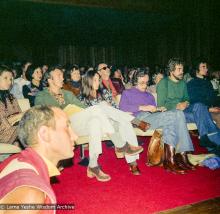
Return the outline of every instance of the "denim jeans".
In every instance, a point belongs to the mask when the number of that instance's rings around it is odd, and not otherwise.
[[[163,138],[163,142],[172,146],[176,148],[176,152],[178,153],[179,152],[192,151],[194,150],[192,142],[188,132],[184,115],[182,111],[178,110],[172,110],[170,111],[153,113],[147,112],[142,112],[137,115],[137,118],[146,122],[150,123],[151,125],[150,129],[157,129],[162,128]]]
[[[199,133],[200,137],[201,136],[207,135],[210,140],[215,143],[219,145],[220,145],[220,130],[213,121],[211,115],[208,110],[208,107],[201,103],[194,103],[196,104],[192,104],[187,108],[183,111],[187,122],[192,122],[196,123]]]

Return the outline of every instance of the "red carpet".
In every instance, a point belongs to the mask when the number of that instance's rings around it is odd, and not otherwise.
[[[103,143],[103,155],[101,155],[99,161],[102,166],[104,171],[110,174],[112,178],[110,182],[104,183],[99,182],[94,179],[87,178],[86,173],[86,168],[77,164],[79,157],[79,153],[78,148],[75,152],[75,165],[71,167],[64,169],[62,173],[59,177],[59,183],[53,185],[53,187],[57,197],[58,203],[75,203],[75,210],[67,211],[57,211],[57,213],[96,214],[94,213],[117,214],[147,214],[172,208],[212,198],[220,195],[220,169],[213,171],[206,168],[200,167],[195,171],[191,171],[185,175],[176,175],[166,172],[163,168],[157,167],[149,167],[145,165],[146,157],[146,148],[140,157],[139,164],[142,175],[140,176],[135,176],[130,173],[127,165],[124,159],[120,160],[116,159],[113,148],[107,148]],[[197,146],[198,140],[194,137],[194,143],[196,147],[196,152],[202,152],[203,150]],[[150,142],[148,138],[147,143]]]

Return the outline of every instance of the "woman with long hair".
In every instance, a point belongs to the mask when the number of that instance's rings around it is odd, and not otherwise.
[[[17,127],[15,124],[16,124],[17,120],[21,114],[21,110],[18,104],[17,100],[10,92],[13,82],[13,72],[7,66],[1,65],[0,68],[0,143],[5,143],[12,144],[15,142],[17,135],[16,131]]]
[[[86,73],[82,80],[82,89],[80,98],[86,105],[91,106],[99,103],[105,101],[113,107],[118,109],[118,106],[114,100],[111,93],[106,89],[104,88],[101,89],[100,86],[100,77],[98,73],[95,71],[91,70]]]

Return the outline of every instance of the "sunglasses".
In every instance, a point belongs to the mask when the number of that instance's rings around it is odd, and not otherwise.
[[[106,70],[107,68],[110,69],[112,67],[108,66],[106,66],[102,68],[97,71],[103,70]]]

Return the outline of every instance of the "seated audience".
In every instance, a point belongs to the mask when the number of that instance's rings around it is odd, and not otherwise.
[[[115,145],[122,144],[126,144],[124,135],[126,135],[126,130],[124,133],[120,133],[120,129],[124,129],[120,126],[122,126],[127,130],[127,134],[130,135],[130,140],[128,139],[129,144],[133,146],[138,146],[137,138],[136,138],[134,130],[132,128],[131,124],[134,120],[136,121],[134,117],[128,114],[114,108],[118,108],[117,104],[113,101],[111,95],[106,89],[100,90],[99,88],[99,84],[100,78],[98,73],[94,71],[88,71],[85,75],[82,80],[82,93],[80,97],[81,100],[85,105],[90,106],[96,105],[105,102],[106,102],[111,106],[106,106],[106,113],[108,116],[115,129],[115,133],[110,136],[111,139]],[[139,159],[139,155],[133,156],[131,156],[125,155],[126,161],[129,163],[131,172],[136,175],[140,174],[140,171],[137,165],[137,164],[136,160]],[[116,150],[116,155],[117,153],[117,148]]]
[[[102,87],[101,89],[100,86],[100,76],[96,71],[92,70],[88,70],[85,76],[84,81],[82,93],[79,97],[82,102],[84,102],[85,105],[90,106],[95,105],[103,101],[107,102],[109,105],[117,109],[119,109],[119,107],[117,103],[114,100],[111,93],[106,89]],[[134,117],[133,118],[130,122],[131,122],[133,126],[138,128],[145,132],[149,127],[151,125]],[[97,80],[98,79],[94,85],[91,85],[93,81],[93,79]]]
[[[112,83],[114,86],[117,92],[117,94],[122,94],[123,90],[125,89],[123,79],[123,77],[120,69],[116,67],[112,67],[111,70],[111,79]]]
[[[30,106],[34,106],[34,104],[35,98],[38,92],[43,90],[42,83],[41,84],[42,74],[42,70],[40,66],[32,64],[32,65],[29,66],[26,73],[26,77],[30,84],[26,85],[23,86],[23,96],[29,100],[30,104]]]
[[[16,133],[17,127],[16,123],[18,120],[19,116],[21,116],[21,110],[18,104],[17,100],[10,92],[11,86],[12,88],[13,77],[13,73],[8,67],[1,65],[0,68],[0,143],[3,143],[14,144],[15,141],[17,137],[17,131]]]
[[[81,101],[82,102],[86,105],[88,106],[92,106],[97,104],[103,101],[107,102],[109,105],[113,107],[118,109],[119,108],[115,101],[114,100],[110,91],[105,88],[100,88],[100,84],[101,79],[99,74],[96,71],[92,70],[88,70],[85,74],[83,78],[82,84],[82,88],[81,93],[79,97]]]
[[[63,86],[63,89],[70,91],[76,96],[78,96],[80,94],[81,88],[81,77],[79,69],[77,65],[73,65],[66,69],[65,78],[65,82]]]
[[[21,99],[24,98],[22,90],[23,90],[23,86],[26,85],[30,84],[30,80],[29,82],[26,77],[26,73],[28,68],[32,63],[29,61],[25,61],[22,65],[22,75],[18,78],[15,79],[14,82],[13,86],[11,90],[11,92],[17,99]]]
[[[18,133],[21,143],[27,147],[20,153],[12,156],[5,160],[0,166],[0,204],[47,204],[56,204],[56,197],[50,185],[50,181],[49,176],[54,176],[60,174],[56,166],[59,160],[73,157],[74,141],[77,137],[70,127],[70,123],[66,115],[63,111],[55,107],[40,106],[32,108],[25,113],[19,124]],[[49,210],[28,210],[27,213],[54,213],[53,209]],[[7,210],[11,213],[16,213],[19,211],[11,210]],[[26,212],[23,209],[20,213]]]
[[[183,111],[187,122],[192,122],[196,123],[199,132],[201,144],[204,145],[214,145],[212,146],[220,145],[220,130],[213,121],[209,112],[208,111],[207,106],[201,103],[190,103],[189,95],[188,95],[186,82],[183,79],[183,63],[179,58],[174,58],[169,60],[168,65],[168,70],[169,74],[168,78],[165,78],[160,81],[157,87],[157,102],[158,106],[165,106],[169,110],[175,109]],[[211,152],[212,149],[207,146]]]
[[[193,145],[188,132],[184,115],[181,111],[176,110],[168,111],[163,107],[159,109],[156,105],[154,97],[148,92],[146,92],[148,77],[147,72],[141,71],[143,72],[137,72],[134,76],[133,83],[134,87],[130,89],[123,91],[120,103],[120,109],[127,112],[130,112],[134,115],[139,119],[144,121],[150,123],[152,129],[162,128],[163,139],[164,145],[164,161],[163,165],[165,169],[175,173],[184,174],[186,169],[187,170],[195,169],[188,160],[187,156],[187,152],[194,150]]]
[[[48,83],[49,87],[38,93],[35,100],[35,105],[49,105],[59,107],[63,109],[69,104],[73,104],[83,109],[82,110],[72,115],[70,119],[75,132],[79,136],[84,136],[89,135],[89,165],[87,169],[87,176],[91,178],[96,177],[97,180],[103,182],[108,181],[112,178],[109,175],[103,172],[98,163],[98,157],[102,152],[102,147],[101,140],[103,135],[107,134],[109,135],[114,134],[115,131],[108,117],[109,111],[108,105],[104,103],[84,109],[86,106],[84,105],[70,92],[62,89],[63,85],[63,76],[62,67],[58,66],[53,66],[48,69],[44,76],[45,79]],[[121,144],[116,145],[116,155],[123,157],[125,155],[131,155],[131,156],[139,154],[143,149],[143,148],[139,146],[135,147],[128,144],[124,144],[121,141]],[[135,141],[131,138],[131,134],[127,134],[128,131],[127,128],[130,125],[122,126],[125,124],[120,124],[120,133],[123,138],[129,143]]]
[[[200,102],[209,107],[209,111],[211,114],[213,119],[216,123],[219,128],[220,128],[220,100],[217,96],[214,90],[210,81],[211,80],[206,79],[206,78],[208,74],[208,69],[207,62],[204,60],[198,60],[195,65],[195,76],[192,80],[187,83],[187,88],[189,96],[190,103],[196,103]]]

